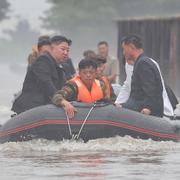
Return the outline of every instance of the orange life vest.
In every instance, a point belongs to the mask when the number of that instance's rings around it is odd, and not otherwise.
[[[104,81],[106,88],[106,93],[108,98],[110,98],[110,85],[108,80],[107,77],[103,76],[100,78]]]
[[[92,85],[91,92],[90,92],[81,80],[79,76],[75,76],[77,77],[74,77],[71,81],[75,82],[78,88],[77,102],[78,101],[82,102],[91,103],[97,101],[103,98],[103,92],[101,87],[100,82],[99,80],[94,80],[93,84]]]

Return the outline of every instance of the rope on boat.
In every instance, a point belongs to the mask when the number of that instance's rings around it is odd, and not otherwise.
[[[70,123],[69,118],[67,114],[66,112],[66,114],[68,125],[69,132],[72,139],[77,140],[79,139],[80,135],[85,124],[87,120],[90,115],[90,114],[96,105],[96,104],[95,102],[87,114],[84,120],[78,133],[79,134],[72,134],[71,126]]]
[[[77,135],[76,137],[75,135],[75,139],[79,139],[79,137],[85,124],[87,120],[90,115],[90,114],[96,105],[96,104],[95,102],[89,111],[82,124],[78,134]]]
[[[67,112],[65,112],[68,124],[68,127],[71,138],[73,136],[72,133],[71,127],[70,124],[69,118],[67,114]]]

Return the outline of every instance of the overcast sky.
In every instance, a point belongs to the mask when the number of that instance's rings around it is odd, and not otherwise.
[[[8,38],[7,34],[6,36],[5,36],[2,31],[8,29],[15,29],[18,22],[18,19],[23,19],[28,20],[31,26],[31,28],[39,31],[43,33],[46,31],[41,28],[41,22],[39,18],[43,16],[44,16],[44,12],[50,8],[52,6],[45,1],[47,0],[8,0],[8,1],[10,4],[10,11],[8,14],[10,17],[10,19],[2,21],[0,24],[0,37]]]

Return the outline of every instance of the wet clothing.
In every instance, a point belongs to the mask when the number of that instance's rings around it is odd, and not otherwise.
[[[156,65],[148,57],[143,54],[141,54],[138,58],[134,65],[133,73],[132,77],[131,88],[130,96],[126,103],[122,104],[125,108],[131,109],[140,112],[143,108],[147,108],[151,110],[151,115],[162,117],[163,115],[163,108],[164,110],[163,101],[163,86],[161,81],[161,77],[158,69]]]
[[[51,103],[51,99],[55,92],[63,87],[65,83],[65,79],[63,69],[59,67],[59,66],[55,61],[53,57],[49,54],[43,54],[42,56],[41,54],[28,70],[23,84],[22,94],[17,98],[13,104],[12,110],[16,112],[16,113],[20,113],[31,108],[46,104]]]
[[[106,88],[106,87],[103,81],[96,80],[94,81],[90,92],[85,85],[84,85],[79,76],[77,76],[75,77],[66,83],[66,85],[53,96],[52,102],[57,105],[61,106],[61,103],[63,99],[66,99],[68,101],[77,101],[90,103],[93,102],[100,100],[108,100],[109,98],[107,97]]]

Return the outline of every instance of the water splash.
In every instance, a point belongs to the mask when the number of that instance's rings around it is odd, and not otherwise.
[[[35,140],[24,142],[11,142],[3,144],[0,145],[0,151],[3,152],[45,152],[49,153],[62,152],[95,152],[126,152],[147,152],[158,151],[162,152],[167,151],[179,151],[180,149],[180,143],[178,143],[170,141],[161,141],[159,142],[151,140],[152,139],[147,140],[135,139],[131,137],[127,136],[126,137],[122,137],[116,136],[118,137],[110,138],[105,138],[93,140],[91,140],[86,143],[82,142],[84,141],[79,141],[65,140],[58,142],[54,141],[50,141],[42,139]]]

